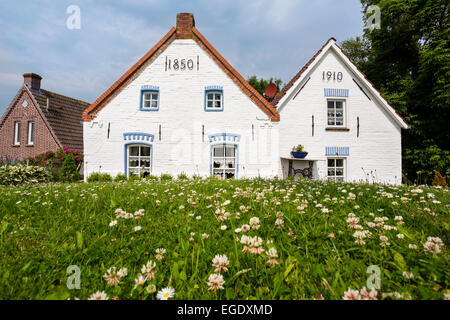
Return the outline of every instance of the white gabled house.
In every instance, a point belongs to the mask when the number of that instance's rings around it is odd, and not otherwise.
[[[84,112],[85,178],[94,172],[105,172],[114,175],[121,173],[141,175],[152,174],[159,175],[165,173],[176,175],[183,173],[190,175],[233,177],[275,176],[278,171],[278,143],[277,126],[279,115],[273,106],[252,87],[213,47],[196,28],[192,13],[177,14],[177,27],[170,30],[166,36],[116,82]]]
[[[180,174],[208,176],[213,175],[224,178],[263,177],[285,177],[298,173],[318,179],[378,181],[388,183],[401,183],[401,129],[408,126],[334,42],[331,38],[308,63],[269,104],[214,48],[195,27],[193,15],[188,13],[177,14],[177,25],[87,109],[83,112],[84,154],[85,159],[84,174],[85,179],[94,172],[105,172],[114,175]],[[309,153],[304,159],[293,159],[291,155],[292,147],[301,143]]]
[[[280,138],[280,176],[285,176],[310,167],[313,178],[343,181],[361,181],[400,184],[402,180],[401,129],[407,129],[408,125],[395,111],[337,45],[335,39],[331,38],[294,77],[275,98],[272,103],[280,114],[279,134]],[[309,155],[303,160],[291,160],[292,147],[302,143]]]

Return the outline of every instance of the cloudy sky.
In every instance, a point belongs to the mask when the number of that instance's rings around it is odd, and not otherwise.
[[[252,75],[265,78],[276,77],[288,82],[296,73],[331,36],[339,41],[362,34],[363,24],[360,0],[189,0],[183,1],[161,0],[0,0],[0,95],[0,115],[4,112],[23,82],[22,74],[30,71],[43,76],[42,88],[92,103],[99,96],[167,33],[176,22],[176,14],[180,12],[193,12],[197,28],[230,63],[238,71],[246,78]],[[81,11],[81,30],[71,30],[67,28],[68,13],[67,8],[71,5],[77,5]]]

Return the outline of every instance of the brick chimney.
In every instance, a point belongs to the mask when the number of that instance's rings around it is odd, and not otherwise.
[[[192,28],[195,27],[195,23],[194,16],[192,13],[178,13],[177,15],[176,32],[176,38],[179,39],[192,39],[193,37],[192,32]]]
[[[24,80],[24,84],[28,85],[31,88],[38,91],[40,90],[41,83],[42,77],[36,74],[32,73],[25,73],[27,74],[23,74]]]

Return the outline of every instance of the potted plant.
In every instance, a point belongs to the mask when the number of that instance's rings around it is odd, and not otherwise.
[[[305,158],[307,156],[308,152],[304,151],[304,146],[300,144],[295,147],[293,147],[292,154],[293,157],[296,158]]]

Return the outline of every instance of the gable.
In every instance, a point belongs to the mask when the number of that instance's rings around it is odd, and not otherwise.
[[[282,112],[283,108],[298,95],[310,79],[314,72],[316,78],[318,68],[321,68],[320,73],[330,71],[332,76],[332,80],[336,80],[336,74],[339,70],[323,70],[322,66],[326,69],[330,59],[325,59],[332,57],[336,60],[335,65],[341,66],[341,71],[345,70],[351,78],[353,83],[371,100],[378,106],[384,110],[400,128],[408,129],[408,125],[406,122],[386,100],[381,94],[349,58],[345,54],[340,47],[336,45],[336,40],[332,37],[294,77],[273,100],[272,105],[277,106],[278,112]],[[324,92],[319,93],[327,96],[327,90],[334,90],[341,87],[335,85],[336,82],[324,83]],[[323,77],[327,78],[326,72]],[[349,90],[344,88],[342,90]]]
[[[192,17],[186,17],[190,14],[179,14],[177,17],[177,27],[172,29],[143,57],[90,106],[83,112],[83,121],[88,122],[94,119],[99,111],[128,85],[144,70],[158,58],[168,47],[176,39],[193,39],[225,73],[240,89],[243,93],[249,97],[253,102],[257,106],[273,121],[279,121],[280,117],[276,109],[251,86],[215,49],[203,36],[196,28]]]

